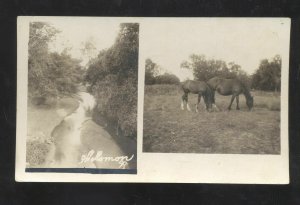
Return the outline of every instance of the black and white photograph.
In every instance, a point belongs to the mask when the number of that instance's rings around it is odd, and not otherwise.
[[[2,4],[2,45],[1,78],[2,96],[1,117],[2,121],[1,138],[1,179],[0,204],[77,204],[154,204],[163,202],[170,204],[250,204],[299,204],[299,146],[299,122],[300,32],[299,3],[293,0],[268,1],[261,3],[254,1],[158,1],[100,1],[91,2],[81,1],[32,2],[12,1]]]
[[[43,20],[37,18],[30,20],[29,25],[20,25],[28,28],[28,75],[22,78],[28,78],[27,107],[27,133],[22,133],[22,137],[26,138],[26,172],[71,172],[104,173],[111,174],[115,173],[136,174],[137,152],[137,96],[139,29],[139,24],[134,22],[120,22],[104,20],[77,18],[59,18]]]
[[[282,58],[284,43],[285,24],[279,20],[223,20],[205,20],[194,23],[184,22],[160,23],[148,25],[143,31],[147,42],[144,46],[145,78],[144,101],[143,148],[143,152],[168,153],[244,154],[264,154],[279,155],[281,151],[281,136],[280,132],[281,112],[281,88]]]
[[[16,181],[37,182],[112,182],[229,183],[284,184],[289,183],[288,160],[288,85],[290,20],[283,18],[171,18],[118,17],[18,17],[18,63],[16,167]]]

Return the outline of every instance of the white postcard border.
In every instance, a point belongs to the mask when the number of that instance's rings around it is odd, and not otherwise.
[[[15,174],[16,181],[23,182],[37,182],[41,181],[46,182],[159,182],[182,183],[235,183],[258,184],[289,184],[288,132],[288,81],[289,57],[290,19],[286,18],[247,18],[251,21],[271,21],[275,20],[284,23],[286,34],[282,39],[286,44],[282,57],[281,110],[281,155],[275,155],[211,154],[146,153],[142,153],[143,129],[144,77],[145,64],[144,61],[146,56],[144,52],[144,44],[147,40],[143,38],[143,28],[149,24],[159,21],[170,22],[174,21],[178,22],[187,21],[191,22],[220,20],[227,21],[237,21],[246,18],[150,18],[136,17],[134,18],[106,17],[18,17],[17,64],[17,124],[16,167]],[[140,23],[139,54],[138,106],[137,167],[137,174],[106,174],[40,173],[31,173],[25,172],[27,117],[27,73],[28,65],[27,61],[28,57],[28,26],[30,21],[38,20],[43,21],[55,19],[85,18],[86,20],[111,21]]]

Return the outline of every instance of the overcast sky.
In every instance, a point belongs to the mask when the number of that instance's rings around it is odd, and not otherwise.
[[[192,72],[180,68],[181,62],[188,59],[191,54],[204,54],[207,58],[222,59],[228,63],[232,61],[240,65],[248,74],[252,74],[258,67],[260,60],[266,58],[271,58],[277,54],[281,55],[286,42],[283,38],[287,37],[287,28],[282,21],[278,19],[274,20],[266,19],[237,19],[212,19],[207,18],[195,20],[183,19],[162,22],[148,23],[141,28],[142,37],[141,41],[142,49],[145,58],[149,58],[166,70],[177,75],[182,80],[188,78],[193,79]]]
[[[281,55],[287,41],[282,39],[287,38],[287,27],[282,19],[253,19],[211,18],[173,18],[169,19],[165,18],[161,19],[155,18],[143,18],[140,28],[140,55],[144,56],[143,62],[146,58],[150,58],[165,70],[175,74],[182,80],[193,77],[191,72],[180,68],[181,62],[188,59],[191,54],[203,54],[209,59],[211,58],[225,60],[227,63],[232,61],[240,65],[248,74],[252,74],[258,67],[260,60],[266,58],[271,58],[277,54]],[[48,22],[61,31],[54,42],[49,47],[54,51],[61,52],[64,48],[69,47],[72,56],[83,60],[82,65],[86,64],[88,59],[83,56],[80,50],[83,46],[83,43],[90,39],[94,42],[97,52],[113,45],[119,30],[119,26],[122,21],[111,18],[51,18]]]
[[[100,50],[111,47],[112,46],[117,36],[119,31],[119,27],[120,23],[113,21],[106,20],[78,18],[74,19],[70,18],[63,19],[54,19],[48,22],[52,24],[56,28],[61,31],[56,37],[55,41],[50,44],[50,48],[52,51],[56,51],[60,52],[67,47],[71,48],[69,53],[74,57],[83,60],[82,65],[86,64],[88,60],[87,58],[83,56],[80,49],[83,47],[83,43],[90,39],[93,42],[98,54]]]

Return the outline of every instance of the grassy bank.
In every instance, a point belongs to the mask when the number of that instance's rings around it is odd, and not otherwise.
[[[77,107],[77,103],[75,99],[69,98],[63,98],[58,101],[56,105],[36,106],[29,104],[28,103],[27,126],[26,155],[27,166],[34,167],[38,167],[42,165],[45,161],[46,155],[48,154],[52,141],[51,137],[51,133],[54,127],[59,124],[65,114],[73,112]]]

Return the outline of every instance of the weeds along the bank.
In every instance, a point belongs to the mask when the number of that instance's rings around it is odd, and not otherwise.
[[[87,69],[85,81],[90,84],[89,90],[95,97],[97,101],[97,105],[93,115],[96,122],[105,126],[115,133],[110,134],[125,137],[136,139],[137,127],[137,96],[138,62],[139,25],[136,23],[122,23],[120,26],[120,30],[114,44],[110,48],[100,51],[99,55],[91,63],[88,69]]]
[[[94,112],[93,119],[98,123],[108,128],[109,130],[115,132],[112,134],[123,137],[128,137],[136,139],[137,127],[137,79],[131,78],[126,80],[124,84],[118,85],[113,82],[109,81],[105,81],[99,82],[93,88],[93,94],[95,95],[97,102],[97,106]]]

